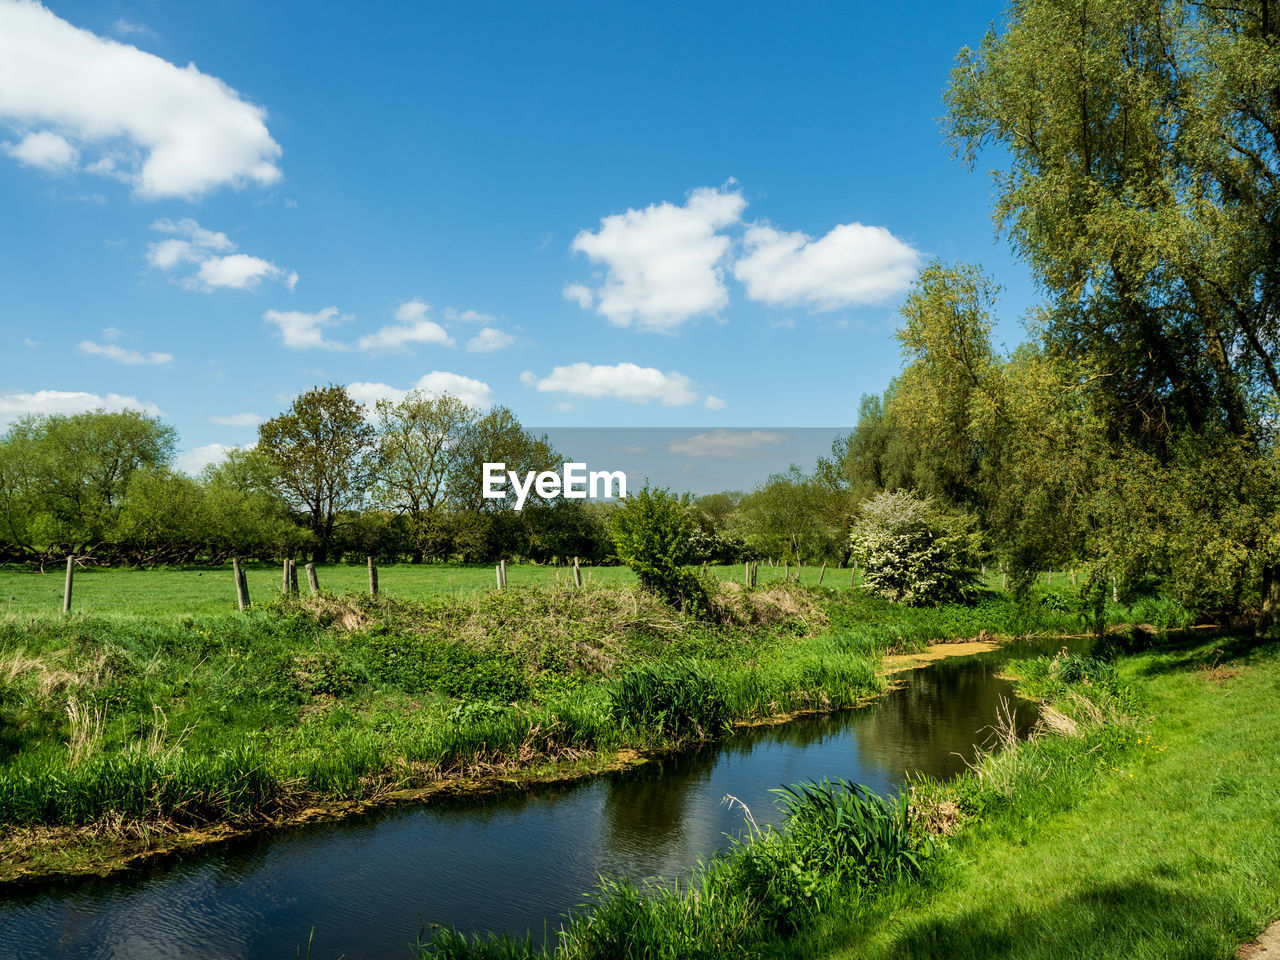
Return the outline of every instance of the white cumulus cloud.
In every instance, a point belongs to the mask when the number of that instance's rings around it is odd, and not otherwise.
[[[744,244],[747,253],[733,265],[733,275],[745,286],[749,299],[776,305],[805,305],[817,310],[831,310],[860,304],[875,303],[906,290],[916,275],[920,256],[913,247],[894,236],[887,228],[853,223],[838,225],[818,240],[800,232],[781,232],[766,224],[754,224],[745,231]]]
[[[114,343],[100,344],[86,340],[79,343],[78,348],[82,353],[101,356],[126,365],[164,365],[172,362],[174,358],[172,354],[157,352],[142,353],[135,350],[124,348]]]
[[[349,384],[347,388],[352,398],[366,406],[371,417],[376,403],[383,399],[399,402],[412,390],[419,390],[431,396],[437,396],[447,393],[474,407],[482,407],[491,403],[492,391],[487,383],[458,374],[441,371],[432,371],[419,378],[410,389],[402,389],[380,382],[357,382]]]
[[[255,427],[264,421],[263,417],[255,413],[247,412],[221,416],[212,416],[208,419],[215,424],[232,427]]]
[[[375,353],[386,352],[398,352],[413,344],[436,344],[452,346],[454,341],[444,328],[426,317],[429,306],[420,300],[410,300],[400,305],[396,312],[397,323],[385,326],[371,334],[360,337],[356,347],[362,351]]]
[[[656,368],[644,367],[628,362],[611,365],[595,365],[582,362],[556,367],[545,378],[539,378],[529,370],[522,374],[522,382],[535,387],[540,392],[564,393],[595,398],[611,397],[630,402],[644,402],[657,401],[664,406],[677,406],[689,404],[699,400],[688,377],[677,372],[664,372]]]
[[[494,327],[484,327],[468,341],[466,349],[470,352],[492,352],[511,345],[516,341],[514,336]]]
[[[40,390],[35,392],[0,394],[0,423],[8,424],[22,416],[32,414],[72,414],[102,409],[108,411],[134,410],[154,416],[163,416],[162,411],[153,403],[141,401],[135,397],[111,393],[103,395],[77,391]]]
[[[27,134],[18,144],[4,144],[5,152],[24,165],[50,171],[65,171],[75,169],[79,162],[79,151],[63,137],[48,131]]]
[[[707,395],[703,404],[704,408],[710,410],[722,410],[726,408],[727,404],[722,398],[712,395]]]
[[[787,434],[757,430],[741,431],[719,429],[708,432],[692,435],[670,443],[668,447],[669,452],[681,453],[691,457],[708,458],[739,459],[762,454],[767,448],[783,443],[789,439]]]
[[[617,326],[672,333],[692,317],[716,312],[728,303],[728,292],[723,281],[723,263],[731,241],[718,231],[739,221],[746,202],[739,191],[699,188],[690,192],[683,206],[665,202],[602,218],[598,232],[582,231],[575,237],[571,248],[605,267],[604,283],[593,290],[583,284],[570,284],[563,290],[565,297],[585,307],[596,302],[596,311]]]
[[[228,453],[242,448],[232,445],[226,445],[219,443],[211,443],[180,452],[175,458],[174,462],[177,469],[190,475],[198,475],[205,467],[222,461]]]
[[[282,178],[277,162],[282,151],[267,129],[264,109],[244,101],[236,91],[216,77],[201,72],[193,63],[180,67],[130,45],[76,27],[33,0],[0,0],[0,117],[16,127],[49,130],[76,144],[81,152],[96,147],[103,155],[86,169],[127,179],[138,196],[149,199],[168,197],[195,198],[223,185],[272,184]]]
[[[182,283],[189,288],[210,291],[216,288],[253,289],[264,279],[280,280],[291,291],[296,286],[298,275],[262,258],[234,252],[237,246],[224,233],[207,230],[191,217],[175,221],[163,217],[152,224],[152,229],[170,236],[149,245],[147,257],[151,265],[162,270],[171,271],[185,264],[197,265],[196,273],[183,277]]]
[[[267,310],[263,315],[263,319],[277,328],[284,346],[290,349],[300,350],[314,348],[339,351],[349,349],[345,344],[327,339],[324,335],[324,330],[350,319],[350,316],[341,316],[336,305],[315,312]]]

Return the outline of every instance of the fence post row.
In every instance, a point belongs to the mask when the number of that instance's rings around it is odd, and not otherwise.
[[[72,600],[74,571],[74,556],[68,556],[66,566],[66,573],[64,591],[63,610],[63,614],[69,614]]]

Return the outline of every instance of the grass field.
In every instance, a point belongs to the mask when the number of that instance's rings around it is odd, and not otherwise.
[[[88,567],[76,570],[72,607],[73,613],[157,617],[220,614],[235,610],[235,593],[230,564],[221,567],[103,568]],[[385,596],[417,601],[443,596],[461,596],[495,589],[495,570],[490,566],[447,564],[397,564],[379,567],[379,589]],[[66,569],[52,565],[46,568],[0,567],[0,612],[28,616],[61,611]],[[514,563],[507,568],[509,587],[567,584],[573,582],[570,568]],[[317,568],[321,588],[339,593],[366,591],[368,586],[366,566],[333,564]],[[251,600],[258,604],[276,598],[281,592],[282,569],[278,564],[249,564],[246,568]],[[635,582],[630,570],[622,566],[583,567],[585,583],[630,585]],[[849,569],[827,568],[822,585],[847,588],[852,581]],[[822,567],[808,566],[786,572],[803,583],[816,586]],[[762,563],[757,574],[759,584],[782,580],[785,570]],[[742,581],[742,565],[710,567],[720,579]],[[305,573],[299,567],[300,589],[307,591]]]

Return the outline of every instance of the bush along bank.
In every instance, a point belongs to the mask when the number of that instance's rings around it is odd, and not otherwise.
[[[50,870],[40,844],[59,846],[58,869],[101,868],[103,857],[164,842],[156,838],[220,823],[243,826],[284,821],[303,808],[326,802],[373,802],[393,791],[429,787],[461,777],[570,775],[599,768],[624,749],[666,749],[723,735],[732,724],[800,711],[849,707],[884,688],[876,669],[886,649],[914,649],[930,640],[1027,623],[1026,613],[998,599],[972,607],[907,610],[867,596],[772,583],[754,590],[727,585],[719,590],[714,622],[682,615],[633,587],[534,588],[415,604],[358,595],[291,598],[242,616],[160,619],[64,618],[0,620],[0,873],[7,878]],[[109,854],[90,845],[105,837],[116,844]],[[1039,627],[1064,626],[1044,616]]]
[[[978,826],[999,829],[1001,820],[1067,808],[1084,793],[1093,775],[1143,746],[1135,726],[1140,700],[1109,663],[1092,658],[1064,656],[1015,663],[1020,692],[1041,701],[1043,719],[1030,738],[1019,742],[1009,721],[966,773],[948,783],[919,779],[895,797],[886,798],[844,781],[801,784],[778,791],[785,818],[780,830],[751,828],[746,838],[695,871],[684,886],[603,881],[588,909],[568,920],[550,944],[537,949],[530,938],[467,936],[448,928],[438,931],[420,949],[423,959],[477,960],[633,958],[759,956],[782,950],[830,912],[884,900],[945,881],[953,840]]]

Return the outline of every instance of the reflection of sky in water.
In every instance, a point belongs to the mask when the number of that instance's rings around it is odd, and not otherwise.
[[[720,802],[730,793],[748,805],[760,824],[779,821],[772,788],[805,780],[843,777],[884,793],[897,787],[908,769],[945,777],[962,768],[1009,688],[981,661],[955,661],[905,675],[906,685],[867,710],[745,732],[727,744],[582,785],[480,803],[403,808],[340,824],[300,829],[213,848],[144,874],[74,885],[62,891],[15,896],[0,906],[0,956],[130,958],[292,957],[315,929],[312,957],[406,957],[423,923],[451,922],[467,930],[498,929],[540,935],[594,888],[598,875],[679,878],[743,829],[743,813]]]

